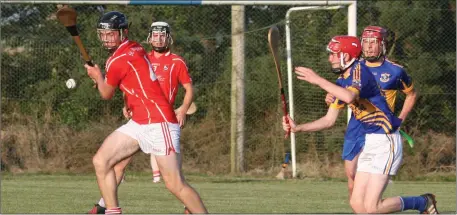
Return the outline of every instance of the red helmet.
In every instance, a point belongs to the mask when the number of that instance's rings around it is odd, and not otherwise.
[[[386,53],[386,43],[387,31],[386,29],[379,26],[368,26],[363,30],[361,40],[363,46],[363,40],[366,39],[376,39],[379,43],[381,47],[381,52],[379,52],[378,56],[374,56],[366,57],[368,56],[363,56],[366,60],[370,61],[373,60],[377,60]]]
[[[334,36],[329,43],[327,47],[327,51],[334,53],[347,53],[352,58],[358,58],[360,55],[362,50],[361,46],[360,41],[357,37],[353,36]]]
[[[346,69],[353,64],[356,59],[358,59],[361,53],[362,49],[360,42],[360,41],[357,37],[353,36],[334,36],[331,40],[327,46],[327,50],[332,53],[339,53],[340,63],[341,68],[333,68],[332,71],[337,74],[341,73]],[[344,54],[348,54],[351,58],[348,62],[344,62]]]
[[[362,35],[362,39],[367,38],[375,38],[381,41],[384,41],[387,36],[387,30],[381,27],[377,26],[367,26],[363,31]]]

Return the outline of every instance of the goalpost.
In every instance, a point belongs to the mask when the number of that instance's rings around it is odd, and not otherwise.
[[[295,11],[314,10],[333,10],[342,8],[342,5],[348,5],[348,35],[356,36],[357,32],[356,33],[357,21],[357,16],[356,1],[348,1],[344,2],[340,2],[335,6],[320,6],[298,7],[294,7],[289,9],[286,14],[286,41],[287,63],[288,86],[289,100],[289,113],[292,119],[294,116],[294,107],[293,84],[292,56],[291,49],[290,21],[290,14]],[[290,138],[291,149],[292,175],[295,179],[297,173],[296,168],[296,141],[295,134],[291,132],[291,140]],[[351,111],[348,107],[347,116],[347,121],[349,121],[351,115]]]

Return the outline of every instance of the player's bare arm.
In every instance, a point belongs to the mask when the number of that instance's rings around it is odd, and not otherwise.
[[[417,98],[417,91],[413,89],[413,90],[406,94],[406,96],[402,109],[398,118],[404,121],[410,112],[413,108],[416,102]]]
[[[99,67],[97,64],[92,67],[86,64],[85,63],[85,67],[87,71],[88,76],[90,76],[96,83],[98,89],[102,98],[106,100],[111,99],[113,96],[115,91],[115,87],[108,85],[110,84],[105,83],[103,76]]]
[[[296,122],[291,119],[289,115],[287,116],[289,120],[288,124],[285,117],[283,117],[283,128],[286,132],[290,129],[291,132],[307,132],[318,131],[330,128],[334,125],[338,117],[340,110],[340,109],[333,108],[329,108],[327,114],[319,119],[312,122],[307,123],[298,125],[296,125]]]
[[[312,84],[316,85],[320,87],[337,98],[346,103],[351,103],[356,99],[357,95],[353,92],[347,89],[341,87],[321,77],[315,73],[312,69],[303,67],[297,67],[295,68],[295,72],[298,76],[296,77],[301,80],[304,80]]]
[[[327,92],[325,99],[326,104],[329,105],[335,101],[335,98],[332,94],[328,93]]]

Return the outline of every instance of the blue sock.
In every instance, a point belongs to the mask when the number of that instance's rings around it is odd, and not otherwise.
[[[414,196],[410,197],[400,197],[400,198],[402,201],[402,211],[409,210],[417,210],[421,212],[422,212],[427,208],[425,208],[427,203],[426,198],[422,196]]]

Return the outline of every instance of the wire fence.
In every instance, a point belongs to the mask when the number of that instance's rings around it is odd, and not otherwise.
[[[105,136],[123,123],[121,94],[117,93],[113,101],[102,101],[87,76],[78,49],[68,34],[55,18],[56,5],[42,5],[6,4],[1,6],[2,50],[1,76],[2,112],[2,170],[91,171],[91,158]],[[126,14],[131,23],[129,38],[139,42],[148,50],[152,49],[146,42],[149,25],[154,21],[166,21],[171,25],[174,42],[172,50],[186,60],[196,90],[195,101],[199,110],[189,117],[181,137],[185,170],[199,172],[228,173],[230,169],[230,139],[231,49],[231,6],[105,6],[73,5],[78,12],[78,28],[83,41],[96,64],[103,65],[108,55],[96,37],[95,24],[102,11],[118,10]],[[389,47],[389,58],[406,67],[420,95],[417,104],[403,127],[416,141],[416,148],[408,153],[407,160],[418,160],[423,164],[414,175],[434,171],[455,171],[455,155],[455,9],[451,4],[417,1],[410,5],[398,2],[393,10],[384,2],[358,4],[358,34],[367,25],[381,25],[396,33]],[[284,139],[280,121],[282,116],[276,75],[273,61],[268,49],[267,32],[271,25],[278,25],[284,40],[284,17],[289,6],[247,6],[245,12],[245,151],[245,169],[249,172],[270,173],[278,169],[290,144]],[[343,8],[335,11],[295,12],[291,19],[293,65],[311,67],[330,80],[336,79],[328,70],[325,45],[334,34],[347,34],[347,10]],[[346,119],[342,116],[333,130],[297,135],[298,162],[301,175],[340,176],[344,172],[332,173],[331,165],[341,165],[340,157]],[[294,79],[296,120],[301,122],[314,120],[325,114],[324,91]],[[146,155],[132,164],[137,171],[149,168]],[[283,80],[286,80],[285,42],[281,48]],[[76,89],[67,89],[64,82],[70,77],[77,81]],[[180,89],[175,107],[181,104],[183,93]],[[403,102],[400,95],[397,112]],[[311,174],[312,167],[321,169]]]

